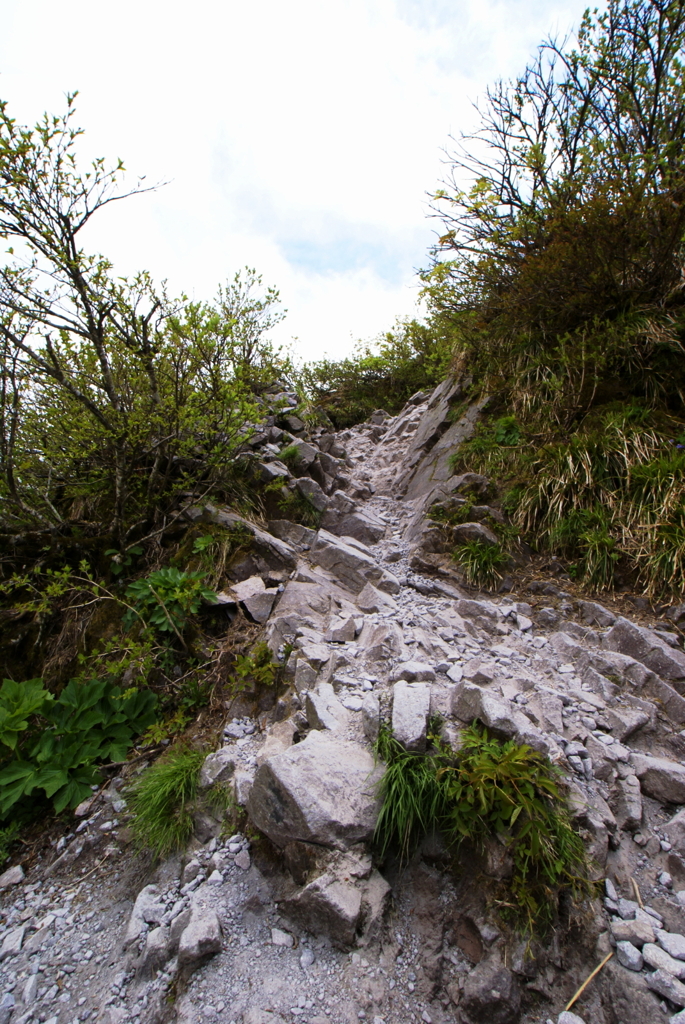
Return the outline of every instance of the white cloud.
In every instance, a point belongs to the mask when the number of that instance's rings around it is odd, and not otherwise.
[[[413,269],[424,264],[434,225],[426,219],[426,194],[441,176],[441,150],[450,135],[473,123],[471,103],[491,80],[517,73],[539,40],[550,31],[567,31],[582,11],[565,0],[544,5],[538,0],[304,0],[198,0],[191,6],[178,0],[121,0],[116,6],[73,0],[68,9],[49,0],[5,0],[0,48],[0,93],[18,120],[33,120],[44,110],[62,110],[64,92],[79,89],[78,120],[87,130],[84,147],[89,153],[123,157],[131,172],[171,182],[156,193],[117,204],[93,224],[90,241],[127,273],[144,267],[173,287],[205,299],[240,266],[252,265],[280,290],[290,315],[279,330],[280,341],[297,335],[302,354],[343,354],[357,337],[370,338],[413,309],[417,289]]]

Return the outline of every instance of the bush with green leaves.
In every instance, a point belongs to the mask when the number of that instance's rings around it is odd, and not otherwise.
[[[390,414],[398,413],[409,397],[419,391],[434,388],[444,377],[450,365],[453,342],[449,335],[435,327],[430,327],[415,320],[399,321],[396,327],[371,344],[359,344],[352,356],[339,360],[326,359],[306,364],[300,372],[299,381],[309,399],[325,410],[338,430],[366,420],[375,409],[382,408]]]
[[[540,930],[551,924],[563,895],[578,899],[590,894],[583,841],[573,828],[563,794],[561,772],[539,753],[512,740],[499,740],[477,723],[463,730],[460,748],[455,752],[434,734],[429,737],[431,746],[427,754],[406,751],[386,727],[382,728],[376,746],[377,756],[387,764],[380,786],[382,804],[374,835],[382,856],[395,849],[405,861],[422,838],[433,831],[439,831],[456,852],[465,841],[480,846],[489,840],[503,843],[514,864],[508,895],[500,904],[526,931]]]
[[[202,572],[183,571],[171,566],[155,571],[147,577],[129,584],[125,592],[126,597],[133,605],[133,609],[129,609],[124,618],[124,627],[129,628],[138,617],[151,626],[162,632],[173,632],[180,636],[186,627],[189,616],[197,613],[203,602],[216,603],[217,595],[205,585],[206,575]]]
[[[47,691],[39,679],[23,681],[4,680],[0,692],[0,819],[4,819],[21,800],[23,807],[38,792],[51,801],[56,812],[75,806],[89,794],[91,786],[100,779],[98,764],[124,761],[135,736],[144,732],[154,722],[157,699],[149,690],[123,690],[103,680],[93,679],[85,683],[72,680],[57,697]]]

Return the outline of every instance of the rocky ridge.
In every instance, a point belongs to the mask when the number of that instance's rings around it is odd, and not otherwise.
[[[274,653],[293,647],[287,663],[288,693],[270,710],[226,722],[222,745],[204,764],[202,784],[231,779],[237,801],[268,842],[250,834],[221,835],[221,823],[203,816],[188,854],[152,869],[126,847],[126,800],[120,777],[80,809],[74,828],[56,844],[55,861],[24,876],[18,864],[4,873],[0,943],[0,1024],[146,1023],[175,1018],[191,1024],[402,1022],[647,1024],[685,1016],[685,874],[685,655],[674,630],[643,625],[594,602],[576,599],[552,580],[535,581],[526,593],[484,598],[464,591],[447,555],[445,535],[424,514],[433,501],[476,494],[487,501],[487,481],[473,474],[451,475],[447,456],[472,430],[481,407],[471,405],[453,423],[449,417],[460,388],[447,381],[431,394],[418,394],[395,419],[379,411],[368,423],[338,435],[321,427],[310,431],[292,411],[294,396],[273,394],[277,411],[255,430],[247,455],[254,473],[305,497],[323,514],[317,531],[280,519],[261,527],[209,504],[196,507],[191,518],[244,527],[252,541],[231,566],[232,585],[222,597],[260,624]],[[456,743],[462,725],[478,718],[498,735],[516,738],[549,755],[567,774],[571,807],[605,891],[564,933],[529,947],[501,925],[489,898],[507,872],[505,851],[495,842],[456,876],[437,837],[427,840],[407,868],[375,864],[369,852],[378,808],[372,743],[384,719],[407,749],[422,750],[430,715],[440,715],[445,738]],[[593,968],[615,952],[570,1014],[562,1009]],[[484,537],[475,506],[471,534]],[[292,450],[287,464],[279,458],[285,444]]]

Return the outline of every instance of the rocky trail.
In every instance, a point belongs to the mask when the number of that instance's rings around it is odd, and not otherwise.
[[[287,665],[289,691],[271,710],[227,720],[221,747],[206,760],[200,785],[228,779],[250,822],[243,833],[226,836],[219,821],[202,815],[187,853],[154,867],[130,847],[124,780],[119,776],[78,811],[71,830],[56,842],[53,859],[24,871],[17,862],[1,876],[0,1024],[152,1024],[173,1019],[181,1024],[407,1024],[535,1024],[646,1024],[685,1021],[685,725],[685,654],[671,622],[637,610],[631,618],[594,602],[577,599],[553,578],[530,581],[525,592],[486,597],[465,592],[448,556],[445,534],[424,517],[434,500],[487,491],[483,477],[451,475],[447,456],[472,430],[480,409],[472,405],[454,423],[449,416],[458,388],[446,382],[431,394],[417,395],[395,419],[378,412],[365,424],[337,435],[306,427],[293,413],[286,434],[273,415],[251,441],[263,479],[283,479],[323,512],[318,532],[280,519],[263,528],[248,523],[253,545],[231,568],[234,583],[224,597],[261,625],[273,652],[294,646]],[[574,819],[586,841],[602,894],[543,942],[522,940],[498,918],[492,897],[508,870],[504,848],[496,841],[455,871],[439,838],[429,837],[407,865],[373,862],[371,851],[382,766],[374,762],[372,744],[384,719],[407,749],[425,750],[429,717],[440,716],[444,738],[456,743],[460,728],[477,718],[494,732],[544,751],[566,773]],[[232,524],[240,518],[210,505],[195,509],[196,520]],[[614,953],[568,1014],[562,1010],[593,969]],[[296,472],[278,459],[284,440],[300,448]],[[465,536],[485,536],[477,505]]]

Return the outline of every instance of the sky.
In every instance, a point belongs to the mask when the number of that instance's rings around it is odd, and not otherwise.
[[[450,138],[475,126],[473,104],[491,82],[517,75],[544,36],[567,33],[580,18],[583,7],[565,0],[271,0],[123,0],[111,5],[72,0],[66,9],[52,0],[0,0],[0,96],[19,123],[32,123],[45,111],[62,112],[66,93],[78,90],[76,121],[84,130],[83,157],[123,158],[131,186],[143,175],[147,184],[166,183],[156,190],[102,210],[88,227],[87,245],[110,258],[121,275],[147,269],[173,293],[207,301],[240,267],[251,266],[279,291],[287,316],[272,336],[302,359],[339,358],[392,327],[397,317],[416,315],[419,286],[415,271],[424,266],[439,225],[429,215],[428,196],[445,174],[445,151]]]

